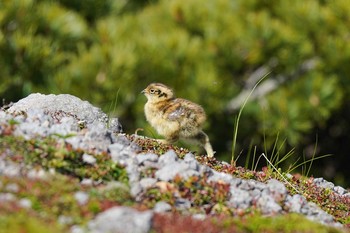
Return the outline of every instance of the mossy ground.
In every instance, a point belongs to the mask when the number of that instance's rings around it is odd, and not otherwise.
[[[131,206],[140,210],[152,208],[157,201],[162,200],[171,204],[174,200],[172,193],[177,192],[183,197],[191,199],[194,204],[192,211],[196,213],[208,214],[206,220],[194,219],[181,213],[174,208],[169,214],[154,214],[152,232],[209,232],[264,232],[341,232],[341,230],[328,227],[310,221],[300,215],[290,214],[267,217],[262,216],[254,209],[239,213],[224,206],[228,191],[228,186],[220,183],[207,183],[205,178],[201,179],[194,177],[184,180],[178,177],[172,183],[168,182],[162,186],[151,188],[141,201],[135,202],[129,194],[127,177],[125,169],[121,166],[112,162],[108,153],[92,155],[96,158],[96,164],[85,163],[82,158],[84,151],[75,150],[67,143],[54,137],[34,140],[26,140],[8,134],[0,136],[0,155],[7,160],[22,165],[21,175],[12,177],[6,176],[0,176],[0,194],[10,194],[14,199],[4,202],[0,202],[0,232],[44,232],[48,229],[52,232],[65,232],[73,225],[84,225],[99,213],[113,206],[124,205]],[[336,220],[348,226],[350,222],[350,207],[349,200],[315,186],[310,178],[299,176],[293,176],[289,181],[300,190],[307,199],[316,203],[323,209],[334,216]],[[252,171],[222,163],[214,158],[210,159],[203,156],[197,156],[198,161],[220,171],[229,173],[236,177],[255,179],[263,182],[271,178],[280,178],[277,174],[270,170]],[[151,152],[160,155],[172,148],[181,158],[190,151],[175,146],[158,144],[155,140],[126,135],[133,141],[141,146],[143,152]],[[33,178],[26,175],[29,169],[52,171],[47,173],[44,178]],[[77,192],[87,193],[89,198],[83,205],[74,197]],[[20,205],[20,200],[30,200],[31,206],[25,207]],[[80,181],[84,179],[91,179],[92,185],[83,185]],[[118,181],[117,185],[111,187],[107,185],[107,181]],[[15,185],[15,189],[8,188]]]
[[[52,221],[45,221],[38,217],[31,215],[27,212],[23,211],[18,211],[14,213],[8,213],[5,215],[0,216],[0,233],[18,233],[22,232],[29,233],[47,233],[49,228],[51,233],[56,233],[63,232],[64,229],[56,223]]]

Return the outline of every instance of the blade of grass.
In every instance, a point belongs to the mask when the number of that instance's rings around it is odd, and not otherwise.
[[[279,131],[276,136],[276,137],[273,148],[271,154],[271,161],[274,165],[275,161],[278,161],[279,157],[278,159],[279,156],[278,155],[278,149],[276,153],[275,152],[275,151],[277,147],[279,136]]]
[[[250,159],[252,151],[253,145],[253,140],[251,140],[251,142],[249,146],[249,148],[245,162],[245,168],[248,168],[249,166]]]
[[[261,154],[258,158],[254,168],[253,171],[256,171],[257,169],[257,167],[261,158],[262,158],[262,156]]]
[[[299,167],[305,165],[303,164],[311,163],[309,164],[313,163],[313,161],[327,157],[333,156],[333,154],[328,154],[324,155],[312,158],[299,164],[296,166],[291,168],[289,172],[291,172]]]
[[[290,173],[292,168],[299,162],[300,158],[300,157],[294,162],[292,163],[294,164],[289,165],[289,167],[287,171],[287,173]]]
[[[298,189],[293,186],[281,173],[271,162],[266,156],[263,152],[262,155],[270,165],[280,176],[291,188],[299,194],[301,193]]]
[[[235,119],[234,123],[233,140],[232,147],[231,164],[233,164],[235,160],[235,152],[237,139],[239,122],[242,112],[244,108],[248,101],[248,100],[256,88],[271,72],[268,72],[255,84],[253,88],[249,94],[245,99],[242,106],[241,107],[239,111],[238,115]]]
[[[251,170],[253,170],[255,162],[256,152],[257,147],[255,145],[254,150],[252,163]]]
[[[311,169],[314,159],[314,157],[315,157],[318,144],[318,134],[316,134],[316,140],[314,149],[311,160],[310,165],[307,171],[306,175],[307,177]]]
[[[278,165],[286,160],[294,154],[294,150],[295,150],[294,148],[292,149],[285,155],[279,160],[275,163],[276,168]]]
[[[108,118],[110,119],[114,113],[115,112],[118,100],[120,88],[118,88],[118,92],[117,90],[115,101],[112,101],[109,107],[108,113],[109,111]],[[108,121],[107,125],[108,124],[109,127],[110,122]],[[111,110],[112,108],[112,104],[113,106],[113,110]]]

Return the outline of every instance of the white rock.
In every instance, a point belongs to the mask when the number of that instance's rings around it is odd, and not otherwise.
[[[25,198],[23,198],[19,200],[19,205],[23,208],[27,208],[27,209],[31,208],[32,204],[32,203],[29,199]]]
[[[89,196],[86,192],[80,191],[79,191],[75,193],[74,196],[77,201],[79,204],[80,205],[84,205],[88,202],[89,198]]]
[[[84,153],[82,157],[84,162],[90,164],[95,164],[96,162],[96,158],[91,155]]]
[[[141,212],[131,208],[127,207],[113,207],[97,215],[97,217],[88,223],[89,232],[94,233],[105,233],[109,232],[118,233],[148,233],[151,227],[151,222],[153,215],[152,211],[145,211]]]

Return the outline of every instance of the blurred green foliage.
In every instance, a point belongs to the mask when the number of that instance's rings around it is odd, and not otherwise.
[[[57,224],[53,222],[46,222],[36,216],[31,216],[27,213],[23,213],[18,211],[18,212],[0,216],[0,233],[24,233],[22,232],[31,233],[44,233],[48,232],[57,233],[64,232],[62,227]]]
[[[281,138],[286,138],[286,150],[293,147],[301,154],[303,150],[314,143],[315,134],[319,132],[328,141],[333,141],[334,152],[338,153],[337,136],[347,136],[346,129],[350,128],[342,111],[349,107],[350,77],[350,32],[350,5],[347,0],[274,1],[260,0],[190,0],[136,1],[90,0],[86,1],[72,0],[1,0],[0,5],[0,96],[7,101],[16,101],[32,92],[55,93],[70,93],[87,100],[120,117],[126,131],[130,133],[139,127],[147,128],[146,135],[154,135],[143,117],[143,106],[146,100],[138,94],[149,82],[162,82],[174,88],[178,96],[198,102],[206,109],[209,121],[207,131],[220,157],[228,159],[235,112],[228,111],[227,103],[240,93],[253,73],[262,66],[272,64],[269,78],[286,77],[295,72],[308,60],[314,59],[318,62],[313,68],[287,81],[271,92],[248,105],[243,114],[238,137],[240,149],[246,151],[251,141],[262,148],[273,144],[278,132]],[[336,135],[329,133],[338,124],[328,125],[330,120],[343,123]],[[111,107],[117,101],[116,107]]]

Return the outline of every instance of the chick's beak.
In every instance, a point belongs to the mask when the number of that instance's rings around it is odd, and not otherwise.
[[[146,92],[146,90],[145,89],[141,91],[141,94],[145,94]]]

